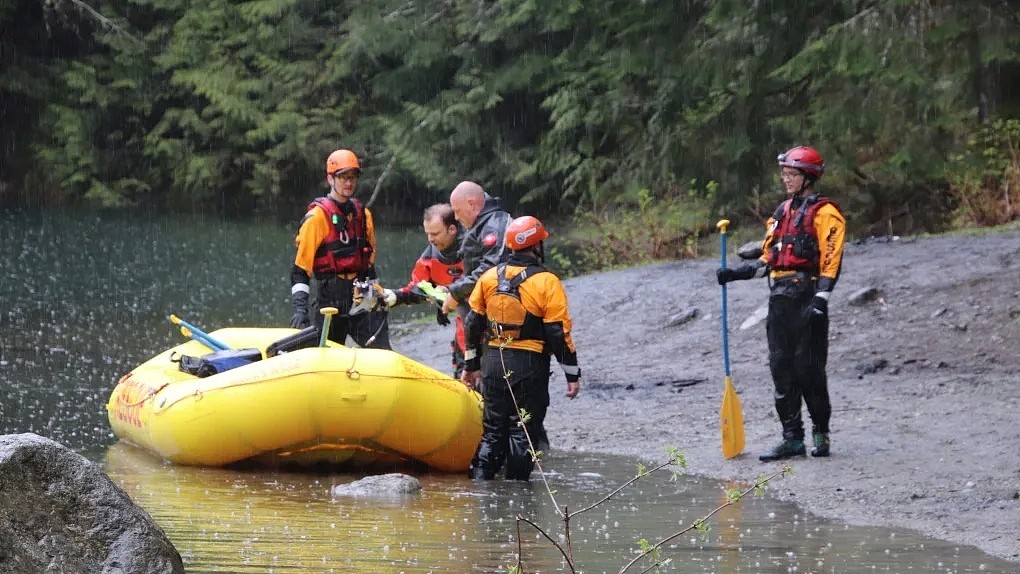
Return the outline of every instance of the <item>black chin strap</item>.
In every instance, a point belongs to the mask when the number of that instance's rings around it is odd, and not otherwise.
[[[799,197],[801,202],[794,219],[793,225],[795,229],[799,229],[808,207],[816,202],[818,196],[815,194]],[[802,189],[803,191],[803,184]]]
[[[544,263],[544,242],[540,242],[538,245],[526,249],[513,252],[508,262],[515,265],[522,266],[526,266],[535,262]]]

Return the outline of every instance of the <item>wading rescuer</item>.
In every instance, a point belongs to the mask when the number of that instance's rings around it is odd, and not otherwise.
[[[410,282],[402,288],[394,290],[397,304],[413,304],[427,302],[428,298],[414,289],[422,281],[427,281],[436,286],[447,286],[463,275],[464,269],[459,250],[463,235],[463,229],[455,219],[452,207],[447,204],[435,204],[426,209],[423,215],[423,228],[429,243],[416,262],[411,272]],[[456,324],[455,337],[451,342],[452,362],[454,377],[459,378],[463,370],[465,341],[462,316],[457,315],[455,319]],[[441,304],[436,309],[436,320],[439,325],[445,326],[451,323]]]
[[[353,197],[361,171],[359,159],[350,150],[340,149],[329,154],[326,163],[326,179],[330,190],[326,196],[318,198],[309,205],[295,240],[296,252],[291,278],[291,296],[294,309],[291,328],[303,328],[310,325],[309,310],[310,277],[314,276],[318,284],[317,304],[319,308],[330,306],[338,308],[339,314],[332,320],[328,339],[345,345],[348,334],[359,346],[386,349],[390,349],[385,308],[351,315],[355,280],[378,283],[375,267],[376,243],[372,213],[358,200]],[[389,307],[396,303],[394,292],[375,287]],[[321,329],[323,318],[319,313],[314,313],[316,325]]]
[[[759,457],[764,462],[806,455],[801,411],[803,399],[813,424],[813,457],[827,457],[830,453],[830,425],[831,408],[827,385],[826,367],[828,348],[828,301],[840,273],[846,228],[845,220],[837,203],[816,193],[814,183],[823,176],[825,164],[819,152],[810,147],[795,147],[777,157],[787,197],[767,223],[762,255],[756,262],[716,271],[719,284],[769,275],[770,293],[766,326],[770,367],[775,389],[775,407],[782,425],[783,441]]]
[[[581,374],[571,336],[571,324],[565,291],[558,277],[544,268],[543,242],[549,234],[538,218],[525,216],[513,220],[507,227],[505,240],[512,253],[508,261],[486,271],[480,278],[470,297],[471,310],[466,321],[467,346],[465,370],[461,378],[468,387],[477,388],[480,380],[484,400],[483,435],[469,470],[472,479],[493,479],[506,461],[506,479],[528,480],[534,465],[528,435],[535,443],[541,421],[529,416],[523,428],[519,425],[521,408],[529,414],[547,410],[549,400],[550,355],[555,355],[567,379],[566,397],[573,399],[578,395],[581,384]],[[478,358],[483,337],[489,348]]]

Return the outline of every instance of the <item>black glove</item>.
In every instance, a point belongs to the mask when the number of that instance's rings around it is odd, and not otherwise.
[[[815,295],[804,309],[802,314],[807,321],[808,319],[825,317],[827,314],[828,306],[827,299],[817,295]]]
[[[441,326],[448,326],[451,322],[449,318],[446,313],[444,313],[441,307],[438,307],[436,313],[436,322]]]
[[[729,282],[737,280],[748,280],[754,277],[756,269],[750,265],[745,264],[735,268],[721,268],[717,270],[717,280],[720,285],[724,285]]]
[[[289,325],[293,328],[302,329],[311,325],[308,313],[309,294],[305,292],[299,291],[292,294],[292,303],[294,307],[294,314]]]

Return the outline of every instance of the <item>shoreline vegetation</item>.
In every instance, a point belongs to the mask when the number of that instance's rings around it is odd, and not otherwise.
[[[627,223],[655,222],[644,246],[650,258],[691,257],[721,211],[735,222],[764,220],[774,207],[768,192],[776,186],[775,155],[798,144],[821,150],[827,166],[822,189],[840,202],[856,236],[902,234],[1015,220],[1020,202],[1020,89],[1020,7],[1000,1],[838,0],[825,10],[805,10],[799,3],[679,2],[669,0],[623,3],[592,0],[584,11],[567,2],[537,8],[531,2],[499,2],[481,10],[469,0],[406,4],[394,0],[366,3],[313,1],[265,6],[218,2],[105,3],[12,1],[0,10],[0,98],[8,111],[0,125],[0,206],[147,208],[167,213],[291,221],[323,187],[323,160],[336,148],[352,149],[363,162],[360,198],[379,197],[373,208],[380,221],[415,221],[424,207],[445,199],[458,180],[477,180],[513,213],[579,216],[604,239],[628,241]]]
[[[555,369],[550,391],[553,401],[546,422],[553,449],[629,455],[654,463],[664,458],[666,445],[674,445],[685,454],[690,474],[745,483],[788,462],[794,474],[769,485],[767,495],[795,503],[818,516],[858,525],[903,527],[945,540],[976,546],[991,555],[1020,563],[1020,450],[1020,429],[1013,420],[1020,406],[1015,390],[1020,383],[1020,224],[996,229],[934,236],[863,240],[847,244],[843,273],[831,301],[829,385],[833,403],[832,458],[760,463],[756,456],[778,438],[761,312],[768,295],[764,283],[748,281],[729,290],[732,375],[744,410],[747,445],[743,455],[728,461],[721,456],[718,413],[723,391],[715,260],[709,258],[653,263],[578,276],[565,280],[584,383],[579,398],[568,402],[562,395],[565,383]],[[426,323],[394,338],[395,350],[441,370],[448,369],[448,331]],[[852,292],[874,287],[879,296],[858,306],[848,303]],[[679,315],[694,316],[687,322],[673,321]]]

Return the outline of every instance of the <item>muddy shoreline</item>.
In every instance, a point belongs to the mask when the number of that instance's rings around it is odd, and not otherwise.
[[[1020,562],[1020,307],[1020,231],[1016,228],[972,237],[909,238],[847,245],[843,272],[830,304],[829,387],[833,405],[831,458],[793,460],[794,475],[771,485],[768,495],[793,502],[820,516],[857,525],[906,527],[944,540],[976,546],[993,556]],[[754,322],[768,299],[764,280],[734,283],[729,290],[730,364],[744,412],[747,448],[742,456],[728,461],[721,456],[718,415],[723,390],[718,286],[713,277],[717,259],[666,263],[589,275],[566,280],[584,385],[577,401],[566,401],[563,375],[554,368],[553,401],[547,423],[554,449],[612,453],[662,461],[666,445],[676,445],[687,455],[689,473],[719,479],[752,480],[761,473],[777,470],[782,463],[759,463],[757,454],[775,443],[781,431],[773,407],[763,322]],[[395,350],[447,372],[448,342],[453,330],[431,324],[393,333]],[[863,305],[850,305],[850,295],[864,288],[877,288],[878,297]]]

